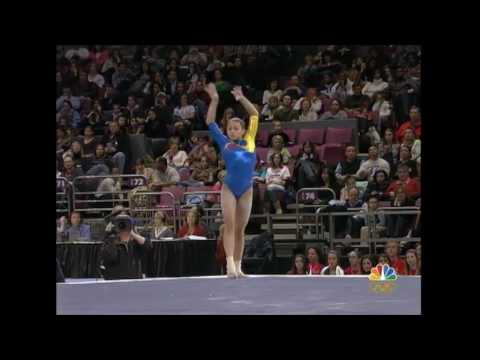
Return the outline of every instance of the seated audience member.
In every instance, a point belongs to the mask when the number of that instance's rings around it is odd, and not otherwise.
[[[298,76],[294,75],[293,75],[288,82],[288,86],[284,89],[283,94],[285,94],[289,95],[292,99],[296,99],[300,98],[303,94],[304,93],[304,89],[302,85],[300,83]]]
[[[320,251],[315,247],[309,247],[307,250],[307,256],[308,260],[307,269],[307,274],[316,275],[320,274],[323,268],[323,266],[320,262]]]
[[[408,167],[409,171],[409,175],[411,178],[415,178],[418,176],[417,171],[417,163],[416,161],[411,159],[411,154],[410,149],[406,146],[401,144],[400,149],[399,158],[397,163],[395,167],[392,172],[393,176],[391,177],[396,178],[398,177],[396,173],[397,171],[398,166],[402,165],[406,165]]]
[[[334,172],[328,167],[326,166],[322,168],[320,174],[319,187],[323,187],[332,189],[335,193],[335,199],[338,199],[340,193],[340,189],[338,184],[336,180]],[[334,200],[331,193],[322,192],[318,195],[322,201],[326,203],[331,200]]]
[[[77,241],[91,241],[91,233],[90,226],[82,223],[82,219],[80,213],[74,210],[70,215],[70,220],[68,226],[66,223],[66,218],[63,216],[60,220],[60,226],[57,231],[65,241],[70,241],[68,242]]]
[[[347,146],[345,150],[345,160],[339,162],[336,168],[335,172],[337,180],[338,180],[339,184],[343,184],[345,182],[347,175],[353,175],[357,179],[356,175],[361,166],[362,162],[357,156],[357,152],[355,146]]]
[[[154,223],[151,229],[150,234],[150,238],[153,240],[158,240],[162,238],[171,238],[175,237],[175,235],[171,228],[167,224],[167,217],[165,213],[161,211],[157,211],[154,215]]]
[[[370,195],[368,199],[366,204],[364,204],[364,211],[359,215],[357,219],[361,220],[361,224],[360,235],[362,241],[365,241],[371,238],[377,238],[384,234],[386,229],[386,219],[385,215],[382,211],[378,212],[379,204],[378,197],[374,195]]]
[[[210,185],[214,183],[215,179],[215,175],[218,169],[209,164],[207,156],[202,156],[200,162],[201,163],[197,163],[193,166],[193,171],[191,177],[192,180],[205,183],[203,185]]]
[[[289,170],[287,166],[283,165],[284,162],[280,153],[275,153],[271,156],[270,161],[271,165],[268,167],[265,178],[267,187],[265,194],[266,206],[268,210],[273,206],[277,214],[282,214],[282,204],[284,201],[286,193],[285,185],[290,176]]]
[[[375,119],[376,119],[376,126],[377,130],[381,133],[387,126],[391,126],[391,113],[392,107],[389,101],[386,100],[385,96],[385,92],[377,92],[374,96],[374,102],[371,109]]]
[[[324,267],[321,272],[321,275],[344,275],[344,271],[343,270],[338,264],[338,257],[336,251],[333,250],[328,252],[328,266]]]
[[[293,109],[298,111],[302,110],[302,104],[304,100],[308,100],[310,104],[310,110],[318,114],[319,114],[322,109],[322,103],[321,99],[317,96],[317,89],[315,88],[308,88],[306,92],[306,96],[299,98],[295,104]]]
[[[393,131],[391,128],[387,128],[384,133],[383,139],[381,141],[378,146],[379,157],[384,159],[389,163],[391,170],[395,166],[397,161],[398,161],[398,157],[400,145],[395,141]]]
[[[364,180],[372,181],[374,173],[382,168],[387,174],[390,174],[390,165],[384,160],[378,157],[378,147],[374,145],[369,147],[368,154],[368,160],[364,161],[361,165],[359,169],[356,174],[357,179]]]
[[[200,223],[200,213],[198,209],[192,208],[187,214],[186,221],[184,225],[178,230],[177,235],[178,238],[185,238],[191,235],[207,237],[207,231],[205,227]]]
[[[277,135],[272,138],[272,147],[268,150],[267,154],[267,158],[269,162],[272,158],[272,154],[280,154],[282,157],[283,164],[288,164],[289,161],[292,157],[290,153],[286,147],[284,145],[283,138],[279,135]]]
[[[339,100],[335,99],[330,103],[330,107],[328,112],[323,113],[321,117],[320,116],[320,121],[327,120],[343,120],[348,118],[348,117],[347,113],[343,110],[341,110],[341,105]]]
[[[406,266],[404,261],[400,258],[399,251],[400,251],[398,242],[394,240],[388,240],[385,245],[385,251],[389,261],[389,265],[393,267],[398,275],[406,275]]]
[[[307,273],[305,256],[302,254],[296,254],[291,268],[287,273],[289,275],[304,275]]]
[[[87,171],[86,175],[92,175],[101,176],[110,174],[112,168],[115,166],[110,156],[105,153],[105,148],[103,144],[100,143],[96,145],[94,157],[85,159],[84,166]]]
[[[57,154],[62,154],[70,148],[73,139],[71,135],[72,134],[68,135],[66,129],[63,127],[57,127],[56,132],[56,150]]]
[[[363,206],[363,201],[359,199],[359,190],[355,187],[351,189],[350,188],[348,195],[348,197],[344,205],[348,208],[359,208]]]
[[[135,174],[144,176],[147,180],[147,186],[151,185],[153,181],[153,175],[154,169],[149,167],[145,167],[145,160],[141,159],[137,159],[136,164],[136,169]]]
[[[185,93],[180,96],[180,103],[174,110],[174,116],[183,120],[189,120],[187,121],[193,122],[196,114],[195,107],[188,102],[188,97]]]
[[[167,164],[170,166],[178,168],[184,166],[186,161],[188,158],[188,156],[185,151],[181,150],[179,150],[179,139],[177,138],[171,138],[169,142],[169,150],[162,156],[167,159]]]
[[[154,107],[149,108],[146,113],[145,124],[145,136],[152,138],[168,138],[170,135],[167,125],[170,125],[172,121],[171,113],[167,112],[166,104],[162,104],[163,107],[152,108]],[[165,97],[162,97],[162,101],[164,101]]]
[[[282,99],[281,104],[278,109],[274,112],[274,118],[279,120],[283,122],[291,121],[294,115],[295,115],[295,111],[293,109],[291,96],[287,95],[284,95]]]
[[[380,70],[375,70],[372,81],[366,82],[362,90],[362,94],[368,96],[372,99],[375,93],[385,91],[388,87],[388,83],[384,81],[383,80],[381,75]]]
[[[279,100],[277,96],[271,96],[269,99],[267,104],[265,104],[261,112],[262,119],[265,121],[272,121],[274,118],[274,114],[277,109],[278,111],[278,109],[280,105]]]
[[[390,265],[390,263],[389,259],[386,254],[380,254],[378,257],[377,265]]]
[[[81,166],[79,165],[75,165],[75,164],[71,156],[65,156],[63,159],[63,168],[61,171],[61,177],[62,177],[66,178],[71,184],[76,177],[85,175],[84,174],[84,173]]]
[[[373,266],[373,262],[370,257],[371,256],[366,255],[361,258],[361,274],[364,275],[368,275],[371,273],[371,269]]]
[[[341,189],[340,194],[340,201],[345,202],[347,201],[349,197],[349,193],[351,189],[356,188],[356,182],[355,177],[351,175],[347,175],[345,182],[345,186]]]
[[[306,98],[301,101],[301,108],[298,110],[296,110],[292,117],[292,120],[303,121],[315,121],[318,119],[318,115],[316,111],[313,110],[311,102]]]
[[[387,190],[390,184],[390,180],[388,178],[388,174],[384,170],[380,169],[375,172],[374,176],[372,181],[368,183],[366,190],[364,194],[364,199],[370,198],[370,195],[376,195],[380,201],[387,201],[391,198]]]
[[[420,109],[416,106],[412,106],[409,114],[410,120],[403,123],[397,130],[395,135],[398,141],[402,144],[406,129],[410,128],[413,129],[414,133],[417,138],[421,138],[421,114]]]
[[[130,158],[130,142],[128,134],[121,132],[119,125],[117,121],[112,121],[109,125],[109,134],[104,137],[103,143],[106,144],[105,150],[107,155],[111,156],[112,162],[120,169],[120,173],[124,174]]]
[[[97,141],[94,136],[94,132],[92,127],[88,125],[88,126],[85,127],[84,132],[84,136],[81,143],[83,150],[83,156],[86,157],[94,157],[97,144]]]
[[[352,86],[353,91],[353,95],[348,96],[346,99],[345,104],[345,108],[349,111],[355,111],[361,108],[361,104],[365,103],[370,101],[368,97],[368,96],[361,94],[362,88],[360,83],[357,83]]]
[[[420,263],[419,262],[415,249],[409,249],[406,253],[405,261],[406,269],[406,275],[421,275]]]
[[[278,88],[278,81],[276,80],[272,80],[269,85],[269,89],[265,90],[263,94],[262,103],[263,105],[267,104],[272,97],[277,97],[277,99],[281,97],[283,92],[282,91],[282,90]]]
[[[407,236],[408,232],[413,228],[415,220],[415,215],[409,214],[393,214],[388,216],[388,235],[395,238]],[[407,197],[405,191],[403,187],[398,187],[395,192],[395,198],[391,202],[391,207],[408,207],[415,206],[415,201]]]
[[[419,184],[415,180],[410,178],[409,174],[409,170],[408,166],[404,165],[400,165],[397,169],[398,180],[392,181],[387,190],[387,192],[392,200],[395,196],[395,192],[399,187],[403,187],[406,195],[408,198],[415,199],[419,197],[420,193],[420,189]]]
[[[161,188],[170,186],[175,185],[180,181],[180,177],[176,169],[172,167],[167,165],[167,159],[163,157],[160,157],[156,159],[152,176],[153,181],[151,186],[154,191],[161,191]]]
[[[358,275],[362,274],[362,266],[358,253],[355,251],[351,251],[348,255],[349,265],[344,271],[345,276],[346,275]]]
[[[282,127],[282,123],[279,119],[274,119],[272,122],[272,130],[270,131],[267,143],[267,146],[270,147],[272,146],[272,140],[274,136],[278,135],[282,137],[284,145],[285,144],[289,144],[290,140],[288,136],[285,132],[284,133]]]
[[[306,141],[302,146],[296,161],[294,168],[295,187],[297,190],[303,188],[314,187],[318,187],[319,179],[319,175],[325,165],[320,159],[317,152],[315,152],[315,145],[309,141]]]

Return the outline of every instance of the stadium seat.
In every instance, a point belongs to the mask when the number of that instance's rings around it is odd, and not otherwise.
[[[289,138],[291,143],[295,145],[296,144],[297,144],[296,140],[297,134],[297,129],[290,128],[287,128],[283,129],[283,131]],[[285,145],[287,145],[286,143]]]
[[[326,133],[325,144],[346,144],[351,143],[352,139],[352,128],[334,128],[328,127]]]
[[[191,173],[191,169],[189,168],[180,168],[178,171],[178,172],[180,176],[180,181],[186,181],[190,179]]]
[[[256,141],[256,145],[262,147],[266,147],[267,145],[269,133],[270,132],[266,129],[259,129],[257,134]]]
[[[294,145],[287,147],[288,150],[292,156],[296,158],[298,156],[300,149],[300,145]]]
[[[181,203],[182,199],[183,201],[183,196],[185,191],[183,186],[172,186],[168,187],[165,187],[161,190],[164,192],[171,192],[175,197],[176,204],[177,203]]]
[[[269,149],[266,147],[256,147],[256,153],[258,157],[258,159],[262,161],[267,162],[267,154]]]
[[[303,128],[298,130],[297,144],[301,146],[304,142],[309,141],[310,141],[315,144],[324,144],[325,130],[325,128]]]
[[[317,150],[319,152],[319,156],[321,160],[325,161],[328,166],[334,166],[340,161],[344,159],[344,152],[345,146],[342,144],[338,144],[328,143],[320,146]]]

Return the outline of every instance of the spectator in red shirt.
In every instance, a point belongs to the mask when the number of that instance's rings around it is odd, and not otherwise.
[[[386,192],[389,194],[392,199],[395,197],[395,193],[401,185],[404,189],[407,197],[414,199],[420,195],[420,188],[418,184],[415,180],[410,178],[409,173],[409,167],[404,164],[398,166],[397,172],[398,180],[392,182],[388,188]]]
[[[417,138],[421,138],[421,116],[420,109],[416,106],[412,106],[410,110],[410,120],[405,122],[400,126],[396,132],[396,137],[400,143],[403,141],[404,134],[406,129],[411,127],[414,131]]]
[[[414,249],[409,249],[406,253],[406,275],[420,275],[420,266],[419,261],[417,257],[416,250]]]
[[[191,235],[200,236],[206,237],[207,233],[205,227],[200,224],[200,216],[199,212],[196,208],[192,208],[187,215],[186,223],[180,228],[177,234],[177,238],[184,238]]]
[[[397,241],[393,240],[388,240],[386,243],[385,247],[385,251],[389,261],[390,266],[394,268],[398,276],[399,275],[406,275],[406,267],[405,263],[399,256],[399,245]]]
[[[366,255],[361,258],[361,273],[364,275],[369,275],[373,266],[373,262],[370,256]]]
[[[351,251],[348,255],[349,263],[350,265],[345,269],[344,274],[347,275],[358,275],[362,273],[361,262],[360,264],[360,259],[356,251]]]
[[[307,272],[309,274],[315,274],[319,275],[324,266],[320,263],[320,250],[315,247],[309,247],[307,250],[307,259],[308,257]]]
[[[302,254],[297,254],[294,259],[294,261],[291,268],[287,273],[289,275],[305,275],[307,272],[306,259],[304,255]]]

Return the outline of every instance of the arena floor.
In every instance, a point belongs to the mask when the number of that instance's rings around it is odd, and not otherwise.
[[[164,314],[175,315],[214,314],[218,315],[229,314],[275,315],[286,314],[337,315],[407,315],[421,315],[421,276],[399,277],[391,293],[372,292],[372,284],[366,276],[298,276],[272,275],[252,275],[245,279],[228,279],[223,276],[213,276],[182,278],[164,278],[110,281],[80,280],[57,284],[57,314]]]

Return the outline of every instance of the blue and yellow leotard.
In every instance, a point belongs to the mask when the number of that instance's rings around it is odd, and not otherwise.
[[[226,137],[220,130],[218,126],[215,122],[209,124],[208,126],[211,136],[218,145],[227,170],[224,182],[232,192],[237,199],[252,186],[252,178],[256,163],[255,144],[255,138],[258,127],[258,116],[250,116],[249,125],[243,140],[233,142]]]

